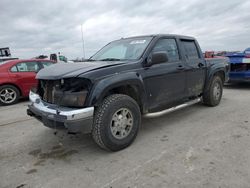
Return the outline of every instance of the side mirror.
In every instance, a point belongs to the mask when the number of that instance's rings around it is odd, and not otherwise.
[[[147,59],[147,64],[148,66],[152,66],[154,64],[158,64],[163,63],[168,61],[167,53],[163,51],[158,51],[160,52],[155,52],[151,53]]]

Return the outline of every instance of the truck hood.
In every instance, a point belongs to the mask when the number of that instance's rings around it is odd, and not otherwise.
[[[106,61],[108,62],[100,61],[97,61],[93,62],[89,62],[69,63],[60,63],[52,65],[43,69],[39,71],[36,77],[36,79],[54,80],[63,78],[76,77],[81,74],[99,69],[100,69],[108,67],[120,65],[126,63],[123,61],[124,62],[116,61]]]

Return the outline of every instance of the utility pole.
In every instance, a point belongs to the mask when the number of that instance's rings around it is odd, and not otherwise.
[[[83,55],[84,60],[85,58],[85,53],[84,44],[83,31],[83,24],[81,24],[81,28],[82,40],[82,45]]]

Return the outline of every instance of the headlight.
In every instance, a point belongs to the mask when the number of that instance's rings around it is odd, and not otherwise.
[[[55,91],[54,94],[54,100],[55,104],[62,105],[60,106],[73,107],[83,107],[85,102],[86,97],[88,92],[86,91],[73,92],[71,91]]]

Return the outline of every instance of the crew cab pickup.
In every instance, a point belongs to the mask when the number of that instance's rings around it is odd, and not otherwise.
[[[42,70],[37,75],[38,83],[38,88],[30,92],[30,99],[31,103],[28,107],[27,114],[34,117],[43,123],[44,125],[53,129],[65,129],[71,133],[91,133],[95,141],[101,148],[113,151],[117,151],[127,147],[133,142],[138,132],[141,122],[141,116],[154,117],[167,113],[201,101],[208,106],[215,106],[219,104],[222,96],[223,88],[223,84],[228,78],[228,64],[227,59],[220,58],[204,59],[198,43],[195,38],[186,36],[158,34],[160,35],[136,36],[138,37],[124,38],[111,42],[105,46],[86,62],[70,64],[56,64]]]

